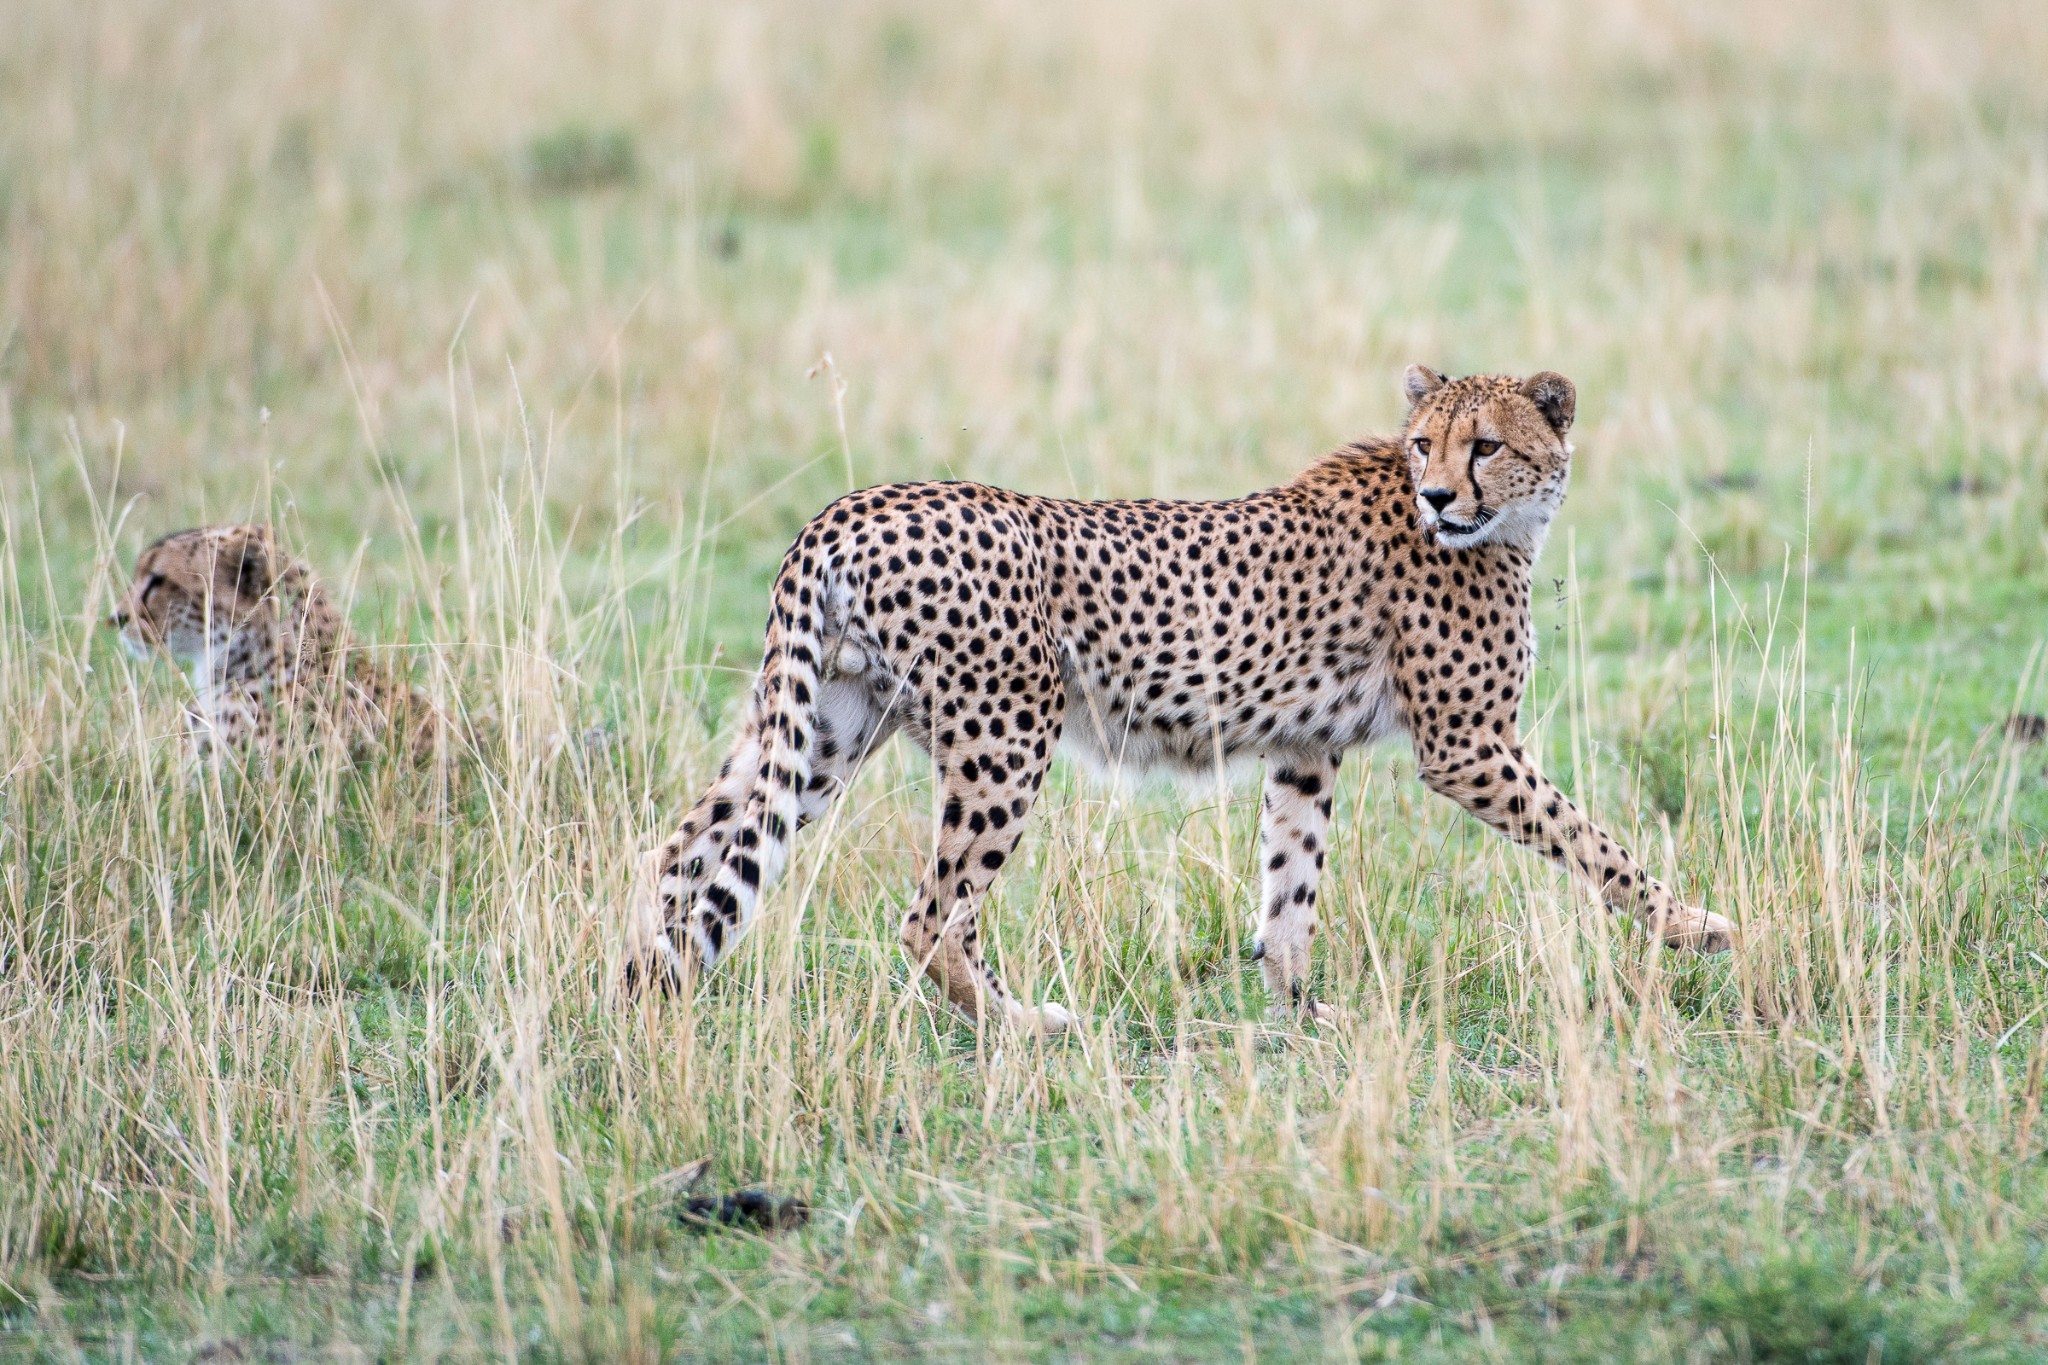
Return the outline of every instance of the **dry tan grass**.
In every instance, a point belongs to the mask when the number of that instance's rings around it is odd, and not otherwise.
[[[2030,4],[1132,5],[571,6],[20,2],[0,50],[0,1312],[26,1351],[175,1357],[196,1342],[284,1338],[395,1356],[938,1353],[1308,1354],[1769,1359],[1774,1330],[1859,1360],[2041,1349],[2045,1028],[2041,751],[2001,740],[1999,719],[2040,705],[2048,351],[2048,18]],[[1394,374],[1408,361],[1572,373],[1585,397],[1569,520],[1543,561],[1540,737],[1566,783],[1746,932],[1732,963],[1665,960],[1421,793],[1394,752],[1346,768],[1322,973],[1356,1024],[1307,1036],[1267,1027],[1241,950],[1253,821],[1245,804],[1056,785],[993,916],[1006,974],[1085,1018],[1069,1043],[977,1036],[930,1008],[892,942],[931,816],[916,754],[892,751],[801,850],[757,937],[697,1000],[621,1001],[617,907],[637,851],[704,779],[787,532],[846,482],[951,473],[1058,493],[1216,495],[1275,481],[1319,448],[1396,420]],[[310,753],[277,784],[175,781],[176,679],[122,662],[92,627],[138,542],[174,524],[274,516],[442,698],[494,720],[444,774]],[[773,1242],[680,1234],[663,1174],[709,1153],[717,1180],[803,1188],[820,1211],[810,1232]]]

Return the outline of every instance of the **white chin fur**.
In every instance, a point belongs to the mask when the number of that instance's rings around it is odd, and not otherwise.
[[[1541,548],[1560,500],[1534,498],[1519,502],[1499,511],[1481,527],[1453,532],[1436,521],[1429,528],[1439,544],[1450,549],[1470,548],[1486,543],[1513,544],[1534,551]]]
[[[149,651],[147,646],[124,631],[118,637],[122,650],[131,660],[144,661],[148,658]]]

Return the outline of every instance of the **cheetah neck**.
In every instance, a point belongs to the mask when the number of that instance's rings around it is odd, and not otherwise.
[[[297,682],[303,666],[310,663],[317,668],[334,646],[333,632],[310,594],[291,590],[297,585],[288,585],[281,599],[273,599],[233,626],[218,627],[190,668],[194,684],[198,690],[230,688],[267,691]]]

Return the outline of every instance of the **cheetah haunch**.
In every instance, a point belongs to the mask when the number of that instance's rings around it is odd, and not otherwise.
[[[1563,376],[1446,378],[1417,365],[1404,378],[1410,409],[1404,432],[1340,449],[1282,487],[1225,502],[1070,501],[957,482],[906,483],[849,494],[818,514],[787,552],[773,587],[764,658],[738,741],[713,784],[643,870],[629,946],[632,975],[651,970],[677,986],[731,950],[784,861],[793,831],[824,813],[869,753],[900,728],[932,755],[942,798],[936,848],[902,924],[901,941],[960,1009],[1054,1032],[1071,1022],[1062,1006],[1018,1001],[983,959],[978,928],[980,902],[1016,844],[1058,743],[1099,768],[1210,773],[1218,762],[1263,758],[1262,889],[1253,950],[1273,999],[1315,1011],[1304,992],[1335,777],[1346,750],[1404,731],[1412,741],[1421,780],[1515,842],[1548,856],[1672,946],[1725,951],[1733,932],[1726,918],[1687,906],[1543,776],[1517,733],[1531,659],[1531,566],[1565,494],[1576,392]]]
[[[188,768],[219,754],[254,751],[265,764],[274,760],[294,724],[311,720],[317,732],[357,749],[379,741],[395,724],[415,754],[432,753],[439,718],[428,700],[401,678],[388,675],[362,653],[345,646],[343,619],[307,565],[282,553],[269,526],[226,525],[177,532],[161,538],[140,552],[131,585],[107,619],[132,657],[143,659],[159,648],[190,671],[195,696],[184,712],[184,749]]]

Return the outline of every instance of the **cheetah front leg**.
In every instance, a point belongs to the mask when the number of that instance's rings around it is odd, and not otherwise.
[[[1261,816],[1262,900],[1254,921],[1254,959],[1260,963],[1273,1014],[1299,1010],[1312,1018],[1327,1018],[1335,1012],[1307,996],[1312,941],[1316,930],[1316,903],[1340,755],[1273,758],[1265,779]]]
[[[1520,744],[1484,745],[1454,754],[1445,746],[1418,747],[1422,781],[1433,790],[1453,800],[1512,841],[1542,853],[1597,889],[1610,910],[1637,915],[1666,946],[1721,953],[1733,947],[1734,927],[1724,916],[1686,905],[1636,861],[1619,841],[1596,825],[1541,772]]]

